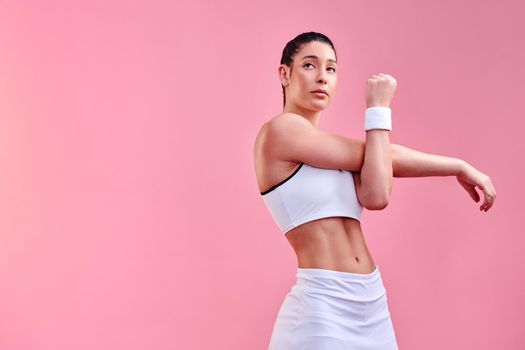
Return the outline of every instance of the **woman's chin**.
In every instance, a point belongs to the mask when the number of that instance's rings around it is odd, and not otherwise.
[[[321,111],[327,108],[329,104],[329,102],[321,101],[316,101],[312,103],[311,104],[312,109],[317,111]]]

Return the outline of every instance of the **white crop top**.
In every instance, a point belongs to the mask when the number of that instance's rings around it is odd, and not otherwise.
[[[302,224],[321,218],[338,216],[349,217],[359,220],[363,209],[357,198],[352,172],[347,170],[318,168],[302,163],[289,177],[264,192],[260,192],[271,215],[281,231],[285,234],[292,229]]]

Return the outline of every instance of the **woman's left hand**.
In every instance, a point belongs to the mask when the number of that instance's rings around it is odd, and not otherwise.
[[[480,208],[480,210],[488,211],[494,204],[496,196],[496,192],[489,176],[481,172],[468,163],[466,161],[457,177],[457,179],[461,186],[468,192],[475,202],[479,202],[480,197],[475,188],[477,187],[483,191],[484,195],[484,201]]]

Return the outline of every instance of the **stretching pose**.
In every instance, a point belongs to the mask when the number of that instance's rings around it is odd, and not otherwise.
[[[381,73],[370,77],[367,82],[366,99],[367,106],[364,119],[365,141],[326,132],[319,128],[321,112],[326,109],[335,95],[337,83],[337,61],[335,48],[330,39],[321,33],[307,32],[297,36],[284,47],[279,69],[279,75],[283,90],[283,112],[264,123],[257,136],[254,146],[254,165],[260,193],[273,219],[296,253],[298,262],[297,281],[285,297],[275,321],[269,346],[269,350],[313,350],[366,349],[389,350],[398,348],[387,302],[387,296],[379,268],[374,262],[366,244],[359,221],[363,209],[383,210],[388,204],[394,177],[453,176],[477,203],[480,199],[476,186],[483,192],[485,198],[479,209],[486,212],[493,206],[496,193],[490,177],[479,171],[462,159],[424,153],[401,145],[389,143],[392,126],[390,103],[398,83],[391,75]]]

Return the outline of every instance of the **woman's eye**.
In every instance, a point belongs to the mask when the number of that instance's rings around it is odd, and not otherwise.
[[[303,67],[307,67],[309,65],[313,66],[311,63],[307,63],[303,65]],[[334,73],[335,71],[336,73],[336,69],[334,67],[330,67],[327,69],[332,69]]]

